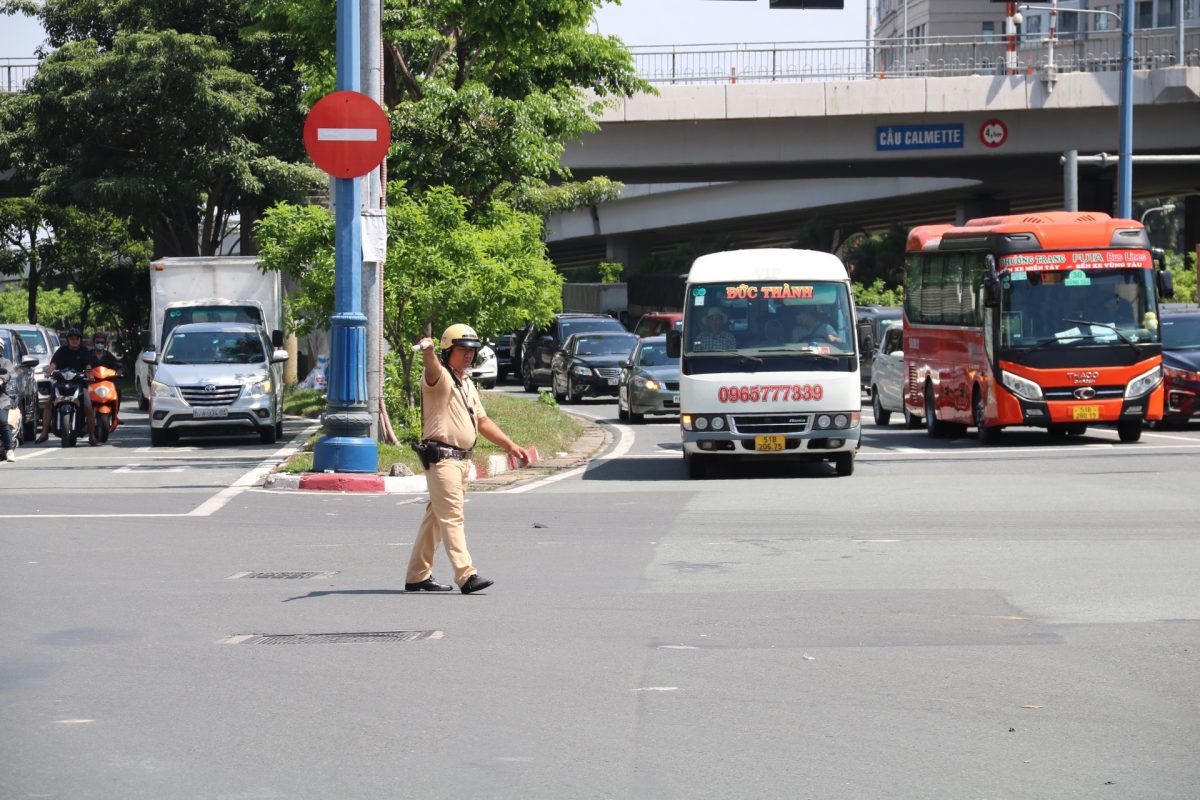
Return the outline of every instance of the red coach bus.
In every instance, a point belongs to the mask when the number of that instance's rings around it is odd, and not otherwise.
[[[1172,295],[1171,273],[1157,269],[1146,232],[1137,221],[1111,218],[1103,213],[1047,212],[969,220],[964,226],[936,225],[913,228],[907,242],[904,309],[905,415],[911,424],[923,416],[930,437],[944,437],[974,426],[982,443],[995,443],[1005,425],[1040,426],[1055,435],[1082,435],[1090,424],[1115,424],[1121,442],[1138,441],[1144,420],[1159,420],[1163,414],[1162,361],[1157,295]]]

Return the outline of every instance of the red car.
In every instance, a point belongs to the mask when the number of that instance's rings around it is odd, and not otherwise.
[[[683,314],[674,312],[653,312],[642,315],[632,332],[641,337],[645,337],[661,335],[669,331],[682,331],[683,319]]]
[[[1163,314],[1160,322],[1162,329],[1165,400],[1162,424],[1186,424],[1191,418],[1200,414],[1200,329],[1200,309],[1187,311]]]

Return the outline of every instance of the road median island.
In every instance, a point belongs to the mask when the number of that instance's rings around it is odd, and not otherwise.
[[[564,411],[551,402],[532,403],[527,399],[485,394],[485,403],[498,424],[515,440],[539,455],[532,464],[516,469],[512,469],[504,452],[481,437],[472,460],[471,489],[487,491],[506,488],[584,465],[612,440],[606,428],[590,419]],[[264,488],[286,490],[385,493],[422,493],[426,491],[424,475],[409,444],[380,445],[379,471],[375,473],[311,473],[312,446],[325,433],[319,432],[308,439],[304,450],[286,461],[264,480]],[[310,403],[303,413],[306,418],[318,418],[324,406]]]

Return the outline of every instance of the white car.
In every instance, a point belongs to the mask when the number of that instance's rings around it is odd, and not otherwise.
[[[474,364],[470,370],[469,375],[479,388],[490,389],[495,388],[498,378],[498,360],[494,350],[491,346],[485,345],[479,349]]]
[[[181,325],[172,330],[159,355],[148,351],[142,358],[156,367],[150,385],[151,445],[161,446],[175,440],[182,434],[197,435],[245,432],[257,433],[263,443],[274,443],[282,434],[282,363],[288,359],[287,351],[273,349],[264,328],[250,323],[198,323]]]
[[[900,324],[893,322],[884,326],[882,334],[882,342],[872,362],[871,373],[871,396],[873,413],[876,425],[888,426],[892,412],[903,413],[906,428],[915,429],[922,426],[923,418],[912,416],[905,407],[903,396],[905,377],[904,354],[902,348],[903,329]]]

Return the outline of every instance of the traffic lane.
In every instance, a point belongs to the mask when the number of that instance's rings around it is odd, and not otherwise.
[[[20,500],[5,502],[1,516],[17,514],[87,514],[112,515],[146,513],[167,514],[188,513],[271,458],[291,440],[313,426],[311,420],[285,419],[283,440],[275,444],[264,444],[256,437],[225,437],[209,439],[185,439],[177,446],[153,447],[149,444],[148,421],[144,412],[124,412],[122,425],[107,443],[93,448],[85,443],[70,449],[57,446],[57,440],[18,450],[17,462],[2,465],[6,472],[0,490],[0,499],[19,495]]]

